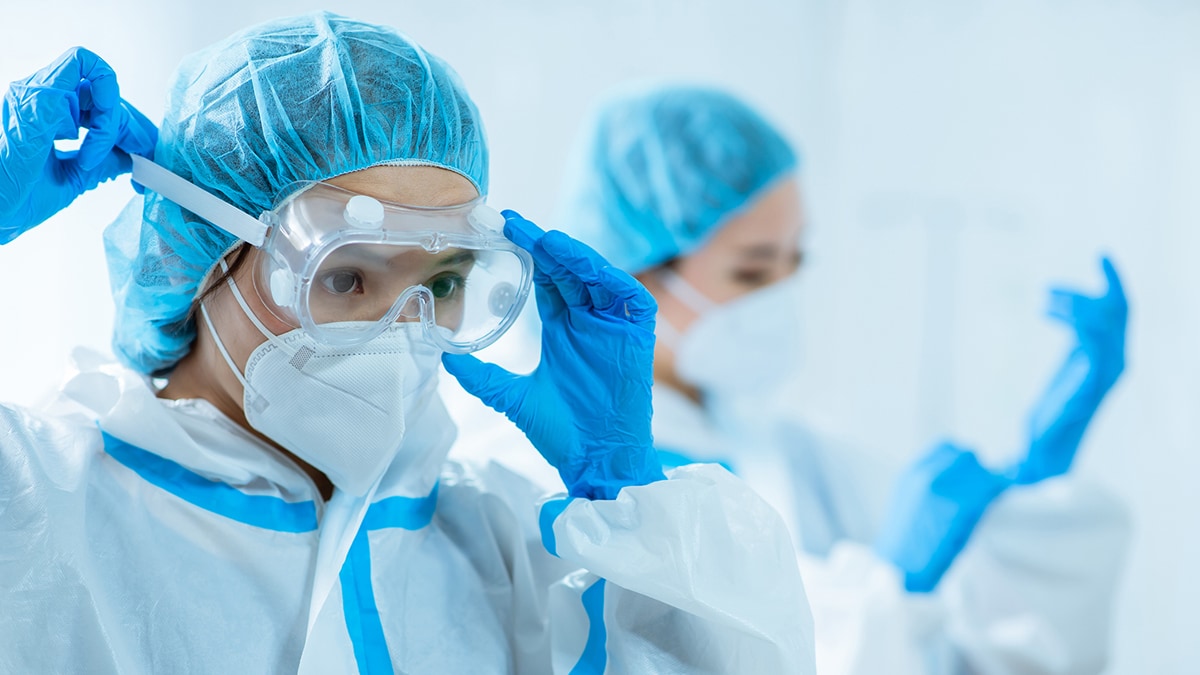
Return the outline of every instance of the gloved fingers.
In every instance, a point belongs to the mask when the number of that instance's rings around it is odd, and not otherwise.
[[[128,154],[118,151],[111,152],[104,156],[99,164],[89,169],[84,167],[79,160],[79,153],[75,151],[55,151],[50,166],[57,183],[70,186],[70,191],[62,191],[63,203],[57,208],[63,208],[71,202],[75,196],[92,189],[101,183],[117,177],[132,170],[132,161]]]
[[[95,53],[81,47],[76,47],[67,51],[49,66],[41,70],[28,80],[27,87],[41,90],[33,94],[41,99],[51,92],[65,96],[70,110],[70,121],[61,113],[55,113],[56,138],[77,138],[79,127],[88,128],[88,135],[80,146],[77,160],[85,170],[91,170],[102,162],[115,143],[121,121],[115,113],[120,102],[119,89],[115,73],[109,65]]]
[[[78,151],[66,152],[55,150],[54,155],[58,163],[54,170],[59,182],[70,185],[77,194],[95,188],[98,184],[132,171],[131,153],[152,156],[157,138],[157,128],[150,120],[122,99],[118,104],[117,114],[122,120],[115,146],[100,156],[99,161],[90,167],[84,160],[85,153],[82,144]],[[89,138],[101,132],[89,130]],[[133,183],[135,190],[141,193],[140,185]]]
[[[508,395],[512,390],[516,380],[522,377],[514,374],[497,365],[484,362],[469,354],[457,354],[445,353],[441,359],[446,369],[468,393],[478,398],[485,404],[502,413],[508,413],[514,398]]]
[[[546,281],[539,280],[539,275],[536,271],[534,277],[535,282],[534,291],[539,317],[543,323],[543,328],[552,323],[551,317],[556,316],[566,308],[566,304],[558,290],[543,272],[539,274]]]
[[[657,313],[657,303],[651,294],[633,277],[624,271],[610,266],[601,270],[601,282],[618,300],[610,313],[619,318],[623,318],[639,325],[653,324]]]
[[[1111,259],[1106,256],[1101,259],[1102,270],[1105,276],[1107,288],[1102,295],[1094,297],[1083,294],[1073,289],[1061,287],[1052,289],[1048,312],[1050,316],[1071,324],[1085,324],[1093,326],[1108,327],[1118,324],[1123,328],[1127,313],[1127,301],[1119,275]]]
[[[914,463],[914,467],[918,467],[923,471],[941,472],[946,470],[967,455],[973,456],[972,450],[944,438],[932,447]]]
[[[540,266],[546,280],[548,280],[547,290],[552,289],[562,300],[567,307],[579,307],[589,305],[592,301],[588,289],[579,276],[561,262],[545,248],[546,239],[542,239],[536,246],[537,252],[534,257],[536,265]]]
[[[121,130],[117,137],[114,150],[110,155],[124,155],[127,160],[121,163],[126,167],[122,173],[132,170],[132,162],[128,159],[128,155],[136,154],[153,159],[154,151],[157,143],[158,131],[153,122],[128,102],[122,99],[118,108],[120,116],[124,118],[122,122]],[[138,183],[131,180],[131,185],[138,194],[144,194],[144,188]]]
[[[131,154],[151,155],[157,138],[157,130],[151,121],[120,97],[111,107],[103,106],[94,96],[92,109],[85,108],[81,99],[81,123],[89,131],[80,146],[79,160],[85,169],[89,169],[104,161],[104,157],[116,147]],[[115,86],[115,77],[112,81]]]
[[[128,156],[114,163],[112,156],[114,147],[126,153],[152,157],[157,140],[157,129],[153,122],[121,97],[116,76],[111,67],[96,55],[85,49],[77,48],[64,56],[67,60],[52,79],[56,88],[64,88],[77,71],[78,119],[76,123],[89,131],[80,146],[75,160],[83,171],[90,172],[104,165],[109,167],[119,164],[127,168],[131,165]],[[105,180],[112,177],[107,170],[101,170]]]
[[[1078,322],[1081,314],[1086,312],[1087,303],[1094,299],[1067,288],[1053,288],[1050,292],[1047,310],[1047,315],[1051,317],[1072,325]]]
[[[517,211],[507,209],[501,212],[505,219],[505,223],[503,231],[505,236],[518,246],[533,254],[535,245],[546,233],[534,223],[525,219]]]
[[[631,320],[640,324],[653,319],[657,311],[657,306],[652,296],[629,274],[613,267],[598,253],[583,243],[557,231],[552,231],[542,240],[541,245],[561,266],[569,275],[577,278],[587,291],[590,308],[598,312],[623,321]],[[585,306],[581,301],[572,306]]]
[[[156,125],[135,107],[122,99],[118,107],[118,113],[122,119],[120,131],[116,140],[115,147],[129,154],[141,155],[152,159],[159,134]]]
[[[544,248],[544,237],[534,245],[533,255],[535,266],[535,282],[540,290],[561,300],[564,306],[573,307],[584,305],[590,301],[588,291],[582,281]]]
[[[93,52],[83,47],[73,47],[62,54],[53,63],[37,72],[28,81],[29,85],[51,87],[59,90],[77,92],[82,82],[86,81],[90,89],[90,104],[96,108],[110,110],[116,106],[119,99],[119,92],[115,72],[106,62]]]
[[[7,178],[23,189],[27,189],[42,171],[47,160],[53,153],[55,139],[78,139],[79,121],[78,98],[73,90],[69,92],[47,87],[29,84],[30,77],[26,81],[14,82],[4,96],[2,117],[5,127],[2,133],[5,142],[0,144],[0,160]]]
[[[1095,339],[1102,339],[1124,333],[1127,314],[1123,299],[1106,296],[1098,298],[1086,296],[1066,289],[1053,289],[1051,293],[1047,315],[1073,327],[1081,336],[1086,334]]]
[[[573,275],[579,279],[587,290],[591,308],[598,312],[623,321],[632,321],[641,324],[657,315],[657,305],[653,298],[637,280],[627,273],[610,265],[601,255],[587,245],[560,232],[549,232],[542,242],[542,246]]]
[[[534,273],[533,278],[539,301],[539,314],[545,318],[549,312],[559,309],[564,305],[573,306],[579,304],[586,295],[586,290],[578,280],[565,270],[554,257],[545,251],[543,244],[546,233],[536,225],[511,210],[506,210],[502,212],[506,219],[504,233],[510,240],[530,253],[534,262]],[[551,302],[542,304],[543,298]]]
[[[1108,287],[1105,297],[1113,306],[1127,309],[1127,301],[1122,282],[1113,262],[1108,256],[1104,256],[1101,261],[1102,267]]]
[[[606,314],[616,303],[617,297],[601,283],[601,271],[608,263],[585,245],[558,231],[551,231],[541,240],[541,247],[558,265],[551,274],[562,289],[563,285],[571,289],[570,293],[564,291],[563,296],[572,307],[595,309]]]

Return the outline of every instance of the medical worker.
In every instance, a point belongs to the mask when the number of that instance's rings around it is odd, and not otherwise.
[[[790,376],[798,328],[797,278],[804,221],[797,155],[778,131],[742,102],[718,90],[679,86],[625,91],[604,102],[584,134],[577,165],[569,175],[562,218],[566,230],[639,279],[660,303],[654,364],[654,438],[665,463],[722,462],[740,473],[787,517],[797,542],[810,558],[805,573],[817,628],[818,669],[828,673],[1096,673],[1105,665],[1113,596],[1129,534],[1124,508],[1108,493],[1066,476],[1090,420],[1123,369],[1126,303],[1116,271],[1108,259],[1101,262],[1108,289],[1097,298],[1062,289],[1052,292],[1050,314],[1074,335],[1075,346],[1028,419],[1028,443],[1007,466],[985,467],[967,447],[948,442],[938,445],[907,468],[885,469],[886,461],[825,443],[793,421],[766,419],[761,408],[734,420],[735,403]]]
[[[488,151],[478,111],[451,67],[390,28],[319,13],[254,26],[185,59],[174,76],[159,129],[121,98],[113,71],[97,56],[79,47],[7,91],[0,142],[0,231],[9,242],[99,183],[130,170],[141,189],[104,235],[116,308],[114,360],[79,351],[60,397],[46,410],[0,406],[0,673],[812,673],[812,623],[784,522],[751,489],[719,467],[699,465],[664,472],[651,443],[650,397],[655,303],[639,284],[572,239],[487,207]],[[445,462],[455,431],[433,385],[440,364],[522,429],[560,474],[568,494],[538,506],[536,489],[510,471]],[[505,332],[533,288],[545,328],[541,365],[528,376],[515,376],[470,356]],[[53,143],[88,132],[78,151],[56,151]]]

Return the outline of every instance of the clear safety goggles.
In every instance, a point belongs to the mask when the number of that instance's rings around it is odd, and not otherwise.
[[[253,218],[152,162],[135,156],[134,180],[263,251],[253,272],[254,288],[265,306],[279,320],[331,346],[351,346],[367,342],[398,321],[421,321],[429,339],[446,352],[467,353],[489,346],[512,325],[523,306],[532,284],[532,258],[502,235],[504,218],[480,199],[452,207],[419,207],[390,203],[324,183],[306,183],[271,210]]]

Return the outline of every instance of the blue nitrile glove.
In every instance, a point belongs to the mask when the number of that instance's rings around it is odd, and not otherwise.
[[[926,592],[932,590],[966,543],[987,506],[1010,484],[1028,484],[1065,473],[1070,467],[1085,430],[1103,398],[1123,372],[1127,304],[1117,272],[1108,258],[1101,260],[1109,290],[1098,299],[1065,289],[1052,289],[1050,315],[1074,327],[1078,341],[1030,417],[1030,447],[1024,457],[1000,475],[981,466],[972,453],[944,443],[914,465],[899,479],[887,520],[876,543],[877,550],[903,570],[907,590]]]
[[[152,156],[158,133],[153,123],[120,97],[115,73],[104,61],[90,51],[76,47],[65,53],[56,62],[25,79],[11,84],[0,109],[0,244],[6,243],[55,214],[88,189],[131,170],[130,153]],[[77,151],[60,151],[53,148],[56,140],[77,139],[81,128],[89,131]]]
[[[1010,480],[983,467],[973,453],[948,442],[943,442],[909,468],[897,481],[885,520],[875,544],[876,550],[903,572],[905,588],[911,592],[931,592],[964,546],[989,504],[1011,484]]]
[[[1118,379],[1125,366],[1125,341],[1128,307],[1119,277],[1111,261],[1103,257],[1102,264],[1108,287],[1107,292],[1099,297],[1090,297],[1069,289],[1053,289],[1048,314],[1072,327],[1078,341],[1030,414],[1030,444],[1027,454],[1011,468],[1009,473],[1019,484],[1030,484],[1065,473],[1069,470],[1086,429],[1104,397]]]
[[[469,355],[443,355],[443,363],[464,389],[513,421],[561,476],[571,497],[612,500],[623,486],[641,485],[665,478],[651,436],[651,392],[656,302],[632,276],[611,266],[592,249],[558,231],[545,232],[513,211],[505,211],[505,235],[533,255],[537,303],[543,326],[541,361],[530,375],[519,376]]]

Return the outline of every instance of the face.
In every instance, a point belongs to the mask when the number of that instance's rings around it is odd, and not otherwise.
[[[799,185],[795,179],[786,179],[773,187],[754,202],[750,208],[731,219],[714,234],[703,247],[674,261],[674,268],[677,274],[714,303],[723,304],[784,279],[798,270],[802,258],[800,245],[804,224]],[[697,314],[655,282],[651,273],[646,283],[658,300],[661,316],[678,330],[685,331],[698,318]]]
[[[333,254],[314,284],[313,311],[319,320],[321,315],[340,320],[375,320],[409,285],[424,284],[433,292],[439,311],[439,323],[453,322],[455,318],[454,300],[459,290],[456,286],[470,269],[474,261],[463,257],[461,251],[449,250],[436,256],[418,255],[421,260],[410,260],[415,254],[386,255],[389,246],[360,246],[353,248],[358,254]],[[417,206],[452,206],[469,202],[479,195],[466,177],[445,169],[421,166],[381,166],[343,175],[327,181],[335,186],[384,201]],[[266,339],[245,316],[226,287],[218,290],[206,303],[217,329],[233,360],[243,370],[249,355]],[[233,277],[250,309],[273,334],[281,335],[297,327],[283,318],[255,290],[254,271],[260,267],[261,250],[251,249],[246,260]],[[370,317],[376,306],[384,308]],[[235,381],[226,384],[240,388]]]

